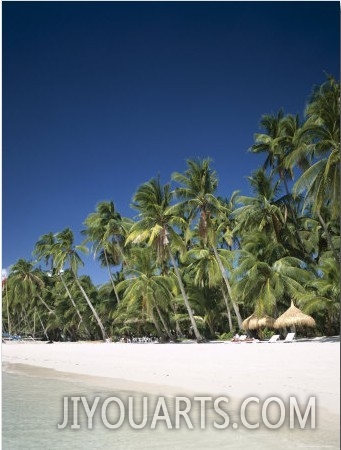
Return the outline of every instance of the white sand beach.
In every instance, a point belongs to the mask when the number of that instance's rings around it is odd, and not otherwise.
[[[286,402],[292,395],[305,405],[309,396],[315,396],[317,405],[333,414],[339,414],[340,406],[340,339],[316,339],[310,341],[287,343],[261,343],[149,344],[101,343],[55,343],[51,346],[44,343],[9,343],[2,345],[2,358],[4,370],[19,364],[51,369],[60,372],[96,377],[104,377],[107,381],[112,380],[113,384],[121,383],[126,389],[139,390],[146,392],[179,395],[224,395],[233,399],[243,399],[253,395],[263,399],[275,395]]]
[[[48,344],[41,342],[34,343],[10,342],[2,345],[3,375],[7,382],[2,386],[6,409],[14,412],[14,416],[4,414],[4,449],[21,448],[23,441],[28,449],[47,448],[42,442],[48,442],[50,450],[97,448],[134,449],[139,448],[143,450],[179,448],[189,449],[226,448],[241,450],[251,445],[256,450],[270,450],[275,446],[279,450],[294,446],[298,448],[339,448],[339,414],[340,394],[339,385],[340,345],[339,338],[331,338],[288,343],[227,343],[137,344],[89,342]],[[133,433],[129,427],[114,431],[105,429],[98,422],[94,430],[79,430],[76,441],[74,431],[69,427],[59,431],[55,424],[61,422],[61,401],[64,395],[88,395],[90,391],[104,399],[114,395],[122,398],[126,395],[138,396],[149,394],[148,398],[173,397],[182,396],[191,398],[195,395],[214,399],[223,396],[229,399],[227,411],[232,424],[227,431],[213,428],[188,430],[183,425],[180,430],[172,430],[168,433],[162,426],[150,432],[148,427]],[[264,426],[260,416],[261,405],[270,397],[278,397],[287,407],[290,397],[295,397],[300,405],[302,418],[310,397],[316,397],[316,429],[310,429],[311,421],[304,430],[296,426],[290,430],[287,414],[284,425],[279,429],[272,430]],[[256,432],[240,427],[234,433],[232,425],[240,424],[242,402],[249,397],[258,397],[261,403],[248,406],[250,423],[260,422],[260,427]],[[277,412],[270,409],[269,418],[273,423],[277,423]],[[197,407],[191,417],[198,422],[200,414]],[[210,418],[217,419],[213,411],[209,409]],[[24,415],[31,409],[33,414],[32,418]],[[19,413],[23,420],[18,422]]]

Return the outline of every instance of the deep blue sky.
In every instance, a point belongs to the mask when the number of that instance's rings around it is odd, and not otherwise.
[[[302,113],[313,86],[325,80],[324,70],[339,79],[340,32],[339,25],[340,2],[17,2],[3,2],[2,7],[3,23],[2,38],[3,140],[2,144],[3,174],[3,194],[2,267],[7,268],[21,258],[30,259],[35,244],[41,235],[70,227],[75,233],[76,243],[81,243],[80,231],[84,220],[101,200],[112,200],[123,217],[136,215],[129,207],[137,186],[160,173],[162,182],[169,182],[172,172],[186,170],[186,158],[210,156],[220,179],[219,194],[228,197],[236,189],[248,194],[246,177],[262,163],[263,159],[247,152],[259,127],[261,114],[276,113],[281,107],[288,113]],[[87,256],[83,273],[88,273],[96,284],[107,282],[107,273]]]

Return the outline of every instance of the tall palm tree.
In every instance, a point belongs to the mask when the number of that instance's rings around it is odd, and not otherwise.
[[[33,252],[33,255],[37,257],[39,261],[43,260],[47,269],[48,267],[52,274],[54,270],[54,265],[53,248],[55,244],[55,235],[51,232],[41,236],[35,245]]]
[[[330,252],[325,252],[319,262],[319,272],[315,278],[313,278],[311,284],[312,290],[309,289],[300,299],[300,305],[307,314],[315,313],[318,315],[322,315],[323,320],[326,324],[327,333],[331,335],[339,330],[340,308],[340,267]]]
[[[187,252],[185,261],[189,263],[186,269],[189,273],[193,281],[194,285],[203,289],[206,287],[210,288],[219,287],[225,303],[230,331],[232,331],[232,322],[231,311],[229,305],[228,296],[225,291],[223,284],[223,280],[217,258],[209,247],[201,248],[203,247],[194,247]],[[225,268],[229,265],[228,258],[228,251],[219,248],[219,256]]]
[[[58,271],[62,271],[66,263],[68,264],[76,282],[82,294],[93,314],[101,331],[104,341],[106,338],[106,333],[103,324],[80,281],[77,274],[79,265],[84,265],[77,251],[87,252],[87,248],[79,245],[74,245],[74,239],[73,232],[68,227],[62,231],[56,234],[56,242],[54,248],[55,260],[55,264]]]
[[[269,234],[274,233],[278,242],[281,240],[281,233],[285,224],[285,215],[277,201],[277,197],[279,192],[279,182],[272,184],[272,178],[266,175],[263,169],[258,169],[248,178],[255,196],[239,196],[238,201],[241,206],[235,209],[232,214],[236,222],[234,233],[242,233],[257,229]]]
[[[147,245],[154,246],[157,254],[157,260],[160,265],[169,257],[173,266],[181,292],[191,323],[196,339],[200,342],[202,338],[197,327],[181,275],[179,268],[172,250],[172,246],[183,247],[181,240],[171,225],[184,226],[185,221],[180,217],[167,212],[171,199],[170,188],[168,184],[161,186],[159,178],[154,178],[139,187],[133,198],[133,207],[139,211],[139,216],[140,220],[134,224],[128,237],[126,243],[132,242],[136,244],[147,241]]]
[[[33,263],[20,258],[11,268],[11,272],[7,282],[11,285],[13,295],[19,301],[23,299],[28,306],[36,296],[44,306],[50,313],[55,314],[54,310],[47,304],[43,298],[42,292],[44,288],[43,274],[37,269],[35,269]]]
[[[182,211],[188,211],[191,219],[195,220],[199,214],[198,230],[199,236],[204,243],[210,245],[213,251],[233,306],[240,328],[242,323],[238,305],[234,300],[230,283],[226,274],[226,270],[219,255],[216,245],[216,232],[212,225],[212,220],[213,214],[219,213],[222,209],[222,202],[215,197],[215,193],[218,185],[217,173],[209,168],[211,160],[208,158],[203,160],[187,160],[188,169],[183,174],[176,172],[172,175],[172,179],[181,185],[174,190],[174,193],[179,202],[169,208],[169,213],[175,213],[179,214]]]
[[[328,226],[323,215],[324,207],[328,208],[332,220],[339,220],[340,214],[340,86],[333,77],[329,77],[323,84],[314,88],[305,111],[306,120],[301,130],[300,139],[295,151],[287,161],[287,165],[294,165],[303,156],[309,159],[311,163],[294,185],[294,191],[295,195],[303,194],[305,199],[305,206],[311,208],[313,213],[318,218],[326,233],[330,247],[337,261],[340,257],[333,245]]]
[[[278,173],[280,180],[284,183],[287,195],[289,192],[287,179],[293,180],[293,172],[290,167],[286,167],[284,163],[289,152],[293,150],[290,144],[290,136],[293,140],[299,126],[299,121],[298,116],[289,118],[284,116],[283,110],[281,110],[275,115],[263,115],[260,124],[264,131],[264,133],[258,133],[254,135],[255,142],[249,150],[253,153],[261,153],[265,152],[267,155],[264,164],[264,169],[270,168],[271,172],[269,173]]]
[[[110,265],[119,265],[122,258],[122,253],[123,241],[124,241],[121,216],[116,210],[114,203],[111,201],[109,202],[100,202],[96,207],[96,211],[88,215],[84,222],[85,230],[82,230],[82,234],[87,236],[85,242],[92,242],[92,251],[95,258],[99,253],[100,260],[102,255],[109,274],[109,276],[118,304],[120,300],[118,295],[116,289],[112,273],[110,269]]]
[[[301,133],[301,144],[305,144],[298,148],[290,162],[296,161],[299,155],[303,153],[307,155],[312,163],[312,165],[303,175],[297,183],[295,189],[297,191],[309,188],[306,193],[306,197],[307,201],[312,200],[314,211],[319,211],[323,205],[329,204],[331,210],[332,218],[338,218],[340,214],[340,86],[333,77],[329,77],[323,84],[314,88],[305,111],[306,120]]]
[[[171,277],[160,274],[156,264],[154,253],[150,247],[137,247],[132,250],[129,267],[125,271],[126,280],[120,282],[117,288],[119,292],[124,291],[123,300],[130,304],[141,300],[141,306],[143,310],[152,320],[159,334],[163,335],[166,334],[169,339],[173,339],[173,337],[161,309],[161,304],[163,309],[168,306],[173,297],[174,287]],[[164,332],[161,329],[158,323],[159,318],[162,325]],[[158,318],[155,317],[155,310]]]
[[[234,191],[230,198],[217,197],[221,205],[214,220],[214,228],[218,236],[218,239],[222,246],[232,250],[235,248],[239,248],[240,245],[237,234],[236,236],[233,231],[236,225],[234,219],[233,215],[233,211],[237,208],[237,202],[239,191]]]
[[[301,133],[301,123],[298,115],[284,115],[282,109],[275,115],[264,115],[260,123],[265,132],[262,134],[254,134],[255,142],[249,150],[254,153],[267,152],[267,157],[263,166],[264,170],[270,168],[270,177],[272,178],[274,174],[278,174],[280,183],[284,184],[286,196],[282,197],[282,201],[286,208],[292,222],[294,226],[293,231],[301,252],[304,253],[304,246],[300,235],[299,222],[295,207],[295,202],[288,186],[288,181],[294,181],[294,166],[287,163],[295,152]],[[309,166],[308,158],[303,153],[297,161],[297,166],[304,170]]]
[[[239,252],[238,264],[235,269],[233,275],[235,279],[234,286],[234,291],[252,311],[256,310],[257,315],[268,314],[272,314],[277,311],[281,303],[285,305],[289,302],[290,298],[299,298],[305,294],[308,286],[313,276],[301,260],[287,255],[286,249],[273,238],[259,231],[254,231],[244,236],[242,248]]]
[[[39,261],[44,260],[46,267],[49,267],[49,272],[51,276],[58,275],[56,276],[60,279],[68,296],[79,318],[81,323],[83,322],[83,318],[72,296],[67,284],[64,279],[63,270],[55,270],[55,264],[54,264],[56,244],[56,236],[51,232],[41,236],[37,243],[36,243],[33,251],[33,255],[37,257]],[[84,325],[85,329],[86,329],[85,323]]]

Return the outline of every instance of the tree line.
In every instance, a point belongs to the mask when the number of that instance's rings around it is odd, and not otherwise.
[[[262,132],[254,135],[254,142],[249,151],[264,154],[264,165],[256,169],[248,178],[252,194],[246,197],[237,191],[228,197],[217,196],[218,177],[210,159],[188,159],[185,171],[172,173],[172,183],[162,184],[158,176],[139,186],[132,199],[132,207],[139,213],[136,220],[121,216],[113,201],[102,201],[84,220],[82,233],[85,240],[79,245],[75,244],[73,231],[68,228],[56,233],[50,232],[40,237],[33,250],[32,260],[20,259],[12,266],[2,292],[3,329],[10,333],[25,334],[51,339],[103,339],[109,337],[152,335],[167,340],[194,338],[198,341],[231,335],[236,329],[241,329],[243,320],[252,313],[277,317],[289,307],[292,301],[306,313],[314,316],[317,326],[314,334],[339,334],[340,292],[340,85],[330,75],[322,84],[314,87],[307,101],[303,118],[280,111],[276,114],[262,116],[260,123]],[[100,265],[108,269],[108,283],[96,287],[89,276],[79,276],[78,269],[83,263],[80,255],[89,251],[94,255]]]

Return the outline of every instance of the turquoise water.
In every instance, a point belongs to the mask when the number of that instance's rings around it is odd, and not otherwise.
[[[206,429],[200,429],[200,414],[198,408],[193,408],[189,416],[194,426],[194,430],[189,430],[184,421],[180,422],[180,429],[174,429],[174,399],[167,399],[167,410],[172,421],[173,429],[167,429],[165,421],[158,421],[155,429],[150,429],[158,397],[148,395],[149,414],[146,426],[139,430],[133,429],[126,419],[118,429],[109,429],[102,423],[100,411],[104,401],[110,397],[118,397],[126,406],[129,395],[135,400],[134,418],[136,423],[141,422],[141,404],[144,393],[123,391],[119,392],[105,387],[62,379],[3,372],[2,379],[2,450],[30,449],[35,450],[59,450],[116,449],[120,450],[185,449],[223,449],[227,448],[235,450],[244,449],[250,446],[256,450],[299,448],[339,449],[339,428],[335,422],[335,431],[317,429],[289,430],[288,426],[284,426],[277,430],[270,430],[263,427],[256,430],[250,430],[240,427],[234,430],[231,426],[220,430],[213,427],[213,421],[223,423],[222,419],[211,409],[206,409]],[[93,428],[89,430],[87,418],[82,405],[79,406],[77,417],[80,429],[71,429],[72,418],[64,429],[58,429],[57,424],[63,423],[63,398],[68,397],[71,406],[70,397],[85,396],[90,407],[96,397],[99,397],[98,407],[93,418]],[[116,423],[119,415],[117,404],[113,403],[107,409],[105,414],[109,423]],[[238,422],[236,411],[229,411],[231,423]],[[71,417],[73,411],[71,407],[68,410]],[[164,415],[163,409],[158,416]]]

